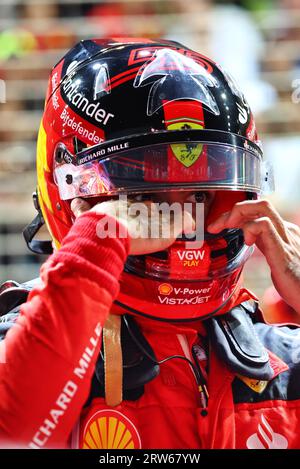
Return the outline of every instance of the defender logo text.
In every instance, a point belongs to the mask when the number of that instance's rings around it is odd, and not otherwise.
[[[79,83],[69,78],[63,86],[63,91],[65,92],[66,96],[71,103],[79,110],[83,111],[87,116],[92,117],[98,122],[106,125],[110,118],[114,118],[114,114],[108,113],[102,108],[100,108],[100,103],[98,102],[94,103],[89,101],[82,93],[78,91],[79,87]]]

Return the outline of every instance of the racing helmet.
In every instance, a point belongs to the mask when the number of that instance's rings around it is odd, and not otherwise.
[[[83,40],[67,53],[52,70],[37,142],[37,173],[38,183],[36,205],[41,213],[32,228],[25,233],[29,246],[36,251],[50,252],[49,246],[33,239],[33,235],[42,222],[46,223],[57,250],[74,221],[69,202],[74,198],[113,197],[126,194],[131,197],[168,191],[188,191],[197,194],[215,190],[215,196],[204,226],[239,201],[256,198],[271,184],[271,173],[264,161],[252,114],[244,96],[230,76],[210,59],[171,40],[122,39]],[[203,319],[223,311],[230,298],[239,291],[241,270],[252,249],[245,245],[242,230],[234,229],[215,235],[204,234],[204,241],[201,246],[179,239],[166,250],[151,254],[128,257],[120,282],[120,293],[115,303],[121,309],[153,318],[174,321]]]

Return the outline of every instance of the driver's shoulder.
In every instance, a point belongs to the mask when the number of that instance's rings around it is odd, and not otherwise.
[[[0,340],[3,340],[8,330],[12,327],[16,320],[19,314],[21,305],[26,302],[29,294],[33,287],[40,283],[40,278],[36,278],[27,282],[21,283],[14,281],[10,280],[3,283],[0,287]]]

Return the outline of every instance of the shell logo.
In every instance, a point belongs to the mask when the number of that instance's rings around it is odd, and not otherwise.
[[[133,423],[128,418],[118,411],[106,409],[96,412],[89,420],[84,428],[81,449],[141,449],[141,440],[137,430]]]
[[[169,295],[173,290],[173,286],[167,283],[163,283],[158,286],[158,290],[160,294],[165,295]]]

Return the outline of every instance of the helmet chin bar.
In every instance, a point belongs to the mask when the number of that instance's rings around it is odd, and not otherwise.
[[[156,311],[152,309],[154,308],[152,303],[150,309],[150,302],[149,305],[149,313],[144,311],[142,308],[138,310],[139,306],[135,308],[130,305],[125,303],[125,299],[121,301],[118,297],[114,302],[114,304],[122,309],[138,316],[141,316],[149,319],[167,323],[189,323],[201,320],[204,321],[218,314],[224,308],[229,304],[233,297],[240,288],[240,284],[241,274],[243,269],[241,268],[236,279],[235,285],[232,291],[228,297],[224,302],[214,309],[202,315],[197,314],[193,317],[168,317],[163,314],[159,315],[151,314],[150,311]]]
[[[40,229],[45,223],[38,201],[37,193],[35,191],[33,194],[33,202],[36,209],[38,213],[34,219],[24,228],[23,232],[23,236],[28,247],[30,251],[37,254],[44,255],[49,255],[53,253],[53,247],[51,241],[39,240],[35,240],[33,239]]]

